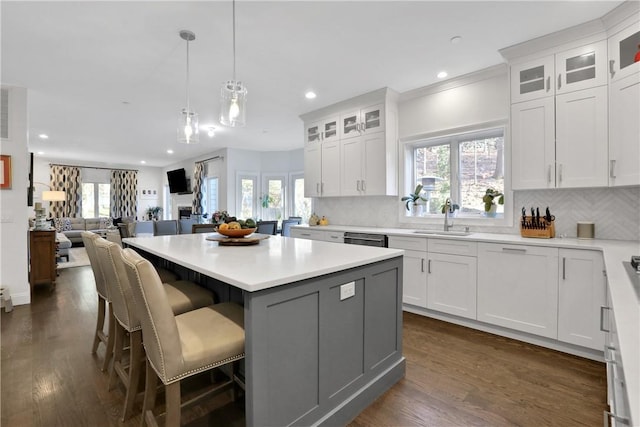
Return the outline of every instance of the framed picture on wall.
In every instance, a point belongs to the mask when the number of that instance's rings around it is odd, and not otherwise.
[[[157,199],[158,195],[157,191],[158,190],[145,188],[145,189],[140,190],[140,198],[146,200],[152,200]]]
[[[0,189],[11,189],[12,180],[11,161],[11,156],[7,155],[0,155]]]

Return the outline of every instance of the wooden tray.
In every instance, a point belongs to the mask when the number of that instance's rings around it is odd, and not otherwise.
[[[522,220],[519,216],[520,226],[520,232],[522,237],[539,238],[555,238],[555,228],[554,221],[547,221],[543,218],[540,218],[540,223],[544,225],[545,228],[541,229],[531,229],[522,227]],[[525,217],[527,223],[533,219],[529,216]]]
[[[248,237],[242,237],[232,238],[217,234],[213,234],[206,237],[206,240],[214,241],[218,242],[220,246],[245,246],[254,245],[258,244],[261,240],[268,239],[269,235],[256,233]]]

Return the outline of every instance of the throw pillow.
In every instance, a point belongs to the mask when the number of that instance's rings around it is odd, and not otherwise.
[[[53,225],[57,232],[59,233],[63,231],[63,219],[61,218],[53,218]]]
[[[111,225],[111,218],[107,217],[100,217],[99,220],[99,228],[102,229],[106,229],[110,227]]]
[[[123,222],[121,217],[118,218],[112,218],[112,224],[117,227],[118,225],[119,224]]]
[[[68,231],[73,229],[72,227],[70,218],[62,218],[62,231]]]

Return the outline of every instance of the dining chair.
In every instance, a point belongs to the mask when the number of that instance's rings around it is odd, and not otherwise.
[[[179,230],[179,234],[191,234],[192,232],[192,225],[197,224],[197,220],[194,218],[190,218],[186,219],[184,218],[178,220]]]
[[[153,221],[153,230],[154,236],[173,235],[178,234],[178,220],[159,220],[157,221]]]
[[[106,231],[106,239],[119,245],[120,246],[122,246],[122,243],[120,231],[116,229],[110,229]]]
[[[146,376],[143,406],[143,421],[152,426],[156,423],[153,411],[157,392],[157,379],[161,379],[165,392],[165,425],[169,427],[180,426],[181,396],[180,384],[183,379],[232,363],[232,368],[228,380],[211,386],[201,397],[207,396],[234,388],[234,399],[236,390],[238,361],[244,358],[245,335],[244,328],[244,311],[240,305],[228,302],[209,306],[178,315],[173,314],[159,278],[150,262],[144,259],[132,249],[123,249],[122,257],[133,295],[137,314],[141,322],[144,348],[146,353]],[[188,403],[193,403],[194,399],[190,399]]]
[[[96,239],[101,238],[98,234],[88,231],[81,231],[82,240],[87,253],[94,277],[98,299],[98,308],[97,319],[91,353],[96,355],[98,347],[102,342],[105,346],[105,354],[101,369],[104,372],[109,365],[112,355],[114,340],[114,321],[113,308],[111,304],[104,276],[96,254],[95,243]],[[105,317],[108,318],[108,331],[105,335],[104,329]]]
[[[265,234],[276,235],[277,233],[277,227],[278,221],[261,221],[257,222],[257,228],[256,232],[261,234]]]
[[[281,231],[282,236],[289,237],[290,235],[290,230],[292,225],[297,225],[301,223],[301,218],[293,218],[289,217],[291,218],[282,221],[282,233]]]
[[[201,233],[212,233],[216,231],[217,224],[207,223],[209,224],[193,224],[191,230],[192,234]]]
[[[144,353],[142,343],[142,331],[140,321],[135,308],[128,279],[122,259],[121,246],[98,237],[95,241],[96,254],[104,276],[111,300],[115,322],[113,358],[113,364],[110,371],[108,389],[111,390],[115,384],[116,376],[120,378],[126,390],[124,408],[122,414],[122,422],[131,417],[144,360]],[[162,284],[173,313],[178,314],[214,304],[214,295],[206,289],[191,282],[180,281]],[[128,357],[123,361],[126,336],[128,336]]]

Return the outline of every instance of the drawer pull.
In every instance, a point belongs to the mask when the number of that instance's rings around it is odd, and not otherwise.
[[[504,252],[521,253],[526,253],[526,249],[518,248],[502,248],[503,253]]]
[[[425,262],[424,258],[421,258],[421,272],[425,272],[425,265],[424,260]]]
[[[431,259],[429,259],[428,262],[428,274],[431,274]]]

